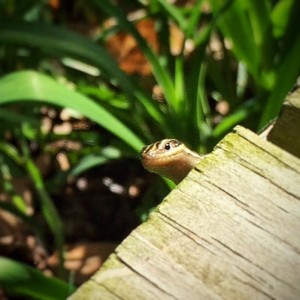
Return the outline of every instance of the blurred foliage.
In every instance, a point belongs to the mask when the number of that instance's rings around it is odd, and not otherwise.
[[[74,288],[63,281],[56,278],[51,278],[47,277],[37,270],[24,264],[16,262],[10,259],[4,257],[0,257],[0,281],[5,287],[12,295],[22,295],[31,298],[29,299],[49,300],[53,299],[60,300],[65,300],[70,293],[74,291]]]
[[[16,200],[11,203],[0,203],[0,208],[12,212],[38,231],[38,226],[34,217],[28,217],[24,211],[24,202],[14,189],[11,180],[16,177],[29,177],[34,185],[41,211],[54,237],[56,249],[60,251],[61,266],[63,262],[62,247],[64,240],[60,217],[50,198],[51,191],[64,184],[69,176],[77,176],[88,170],[114,159],[129,157],[137,159],[137,154],[142,145],[166,137],[178,138],[200,152],[208,152],[235,124],[242,124],[254,130],[259,130],[277,115],[285,96],[292,87],[299,73],[300,33],[297,19],[300,12],[300,0],[197,0],[185,1],[184,5],[171,4],[168,0],[132,1],[93,0],[88,3],[80,0],[72,1],[1,0],[0,5],[0,150],[2,190]],[[57,174],[50,184],[45,182],[40,170],[34,162],[32,145],[38,145],[39,151],[49,153],[48,142],[60,139],[63,135],[42,131],[42,111],[45,104],[60,111],[65,108],[72,109],[71,117],[79,120],[86,118],[98,126],[96,130],[69,133],[69,138],[80,141],[83,146],[81,150],[68,153],[72,166],[68,173]],[[108,50],[107,43],[112,36],[125,33],[133,37],[138,47],[150,65],[154,76],[124,72]],[[154,45],[142,35],[135,25],[144,20],[152,20],[156,37]],[[150,207],[144,203],[138,211],[141,217]],[[172,38],[178,39],[176,52],[172,44]],[[154,83],[158,86],[162,93],[154,92]],[[172,37],[174,27],[178,33]],[[126,47],[125,41],[120,47]]]

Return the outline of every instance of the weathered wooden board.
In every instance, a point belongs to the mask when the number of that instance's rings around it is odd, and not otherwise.
[[[300,158],[300,88],[299,88],[287,96],[286,100],[282,107],[279,118],[272,123],[269,127],[262,135],[269,141],[290,153]]]
[[[137,228],[124,240],[96,274],[70,297],[71,300],[84,299],[253,299],[300,299],[300,160],[242,127],[237,127],[234,132],[228,135],[167,197],[150,216],[148,221]]]

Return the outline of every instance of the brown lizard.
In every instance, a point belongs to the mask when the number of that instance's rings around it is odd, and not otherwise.
[[[146,146],[142,148],[140,153],[142,162],[144,168],[150,172],[152,172],[168,178],[175,182],[176,184],[180,182],[194,167],[202,158],[203,160],[203,155],[198,154],[194,152],[189,149],[181,142],[175,139],[165,139]]]

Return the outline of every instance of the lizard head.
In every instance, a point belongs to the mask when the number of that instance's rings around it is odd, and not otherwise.
[[[201,156],[190,150],[180,141],[175,139],[163,139],[165,140],[158,141],[152,144],[146,146],[142,148],[140,153],[142,162],[144,168],[150,172],[152,172],[168,178],[172,180],[176,183],[179,183],[195,165],[199,161]]]

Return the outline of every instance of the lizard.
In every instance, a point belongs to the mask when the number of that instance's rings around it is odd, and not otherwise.
[[[171,180],[177,184],[185,177],[204,156],[190,150],[185,144],[180,141],[176,139],[164,139],[145,146],[141,149],[140,154],[143,167],[148,171],[165,177]]]

